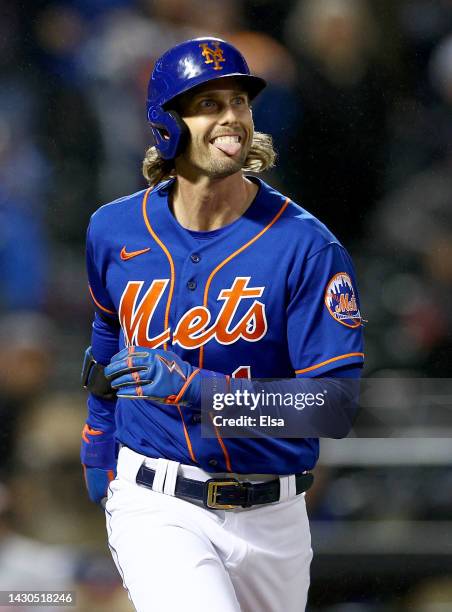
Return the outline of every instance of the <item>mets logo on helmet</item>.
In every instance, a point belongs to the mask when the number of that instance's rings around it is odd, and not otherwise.
[[[359,327],[362,323],[362,318],[358,306],[355,292],[352,281],[348,273],[341,272],[334,275],[330,280],[327,285],[325,293],[325,304],[332,317],[339,323],[348,327],[354,328]]]
[[[208,43],[202,43],[198,46],[203,49],[202,54],[205,59],[205,64],[210,64],[214,63],[214,70],[222,70],[223,68],[220,64],[220,62],[225,62],[226,60],[223,55],[223,51],[218,41],[212,41],[213,48],[209,47]]]

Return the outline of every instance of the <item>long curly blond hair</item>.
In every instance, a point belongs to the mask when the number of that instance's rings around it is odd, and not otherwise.
[[[258,173],[265,171],[271,168],[275,165],[276,153],[273,147],[273,141],[271,136],[267,134],[259,132],[254,132],[253,139],[248,155],[243,166],[243,170]],[[174,160],[164,160],[159,156],[155,146],[150,146],[146,151],[142,166],[143,174],[150,187],[154,187],[161,182],[175,176]]]

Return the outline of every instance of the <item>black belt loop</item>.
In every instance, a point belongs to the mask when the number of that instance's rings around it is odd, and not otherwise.
[[[280,480],[276,479],[266,482],[254,484],[246,481],[242,481],[232,478],[212,478],[206,481],[199,481],[178,476],[176,481],[175,496],[203,502],[205,507],[211,509],[233,509],[239,507],[248,508],[252,506],[278,502],[280,497]],[[136,482],[148,488],[152,489],[155,474],[155,470],[148,468],[143,464],[137,473]],[[315,479],[311,473],[295,474],[297,495],[308,490]]]
[[[245,508],[252,507],[253,503],[252,502],[252,495],[253,487],[252,483],[251,483],[247,481],[242,483],[243,488],[244,486],[245,492],[245,503],[242,504],[242,507]]]

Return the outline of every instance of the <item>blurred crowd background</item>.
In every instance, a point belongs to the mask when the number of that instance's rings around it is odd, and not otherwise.
[[[448,378],[452,359],[452,109],[452,0],[53,0],[0,0],[0,260],[3,279],[0,294],[0,589],[77,589],[77,611],[131,611],[106,548],[103,512],[86,499],[78,457],[80,432],[85,416],[85,397],[78,387],[83,350],[89,342],[92,310],[86,287],[84,241],[88,218],[100,204],[145,187],[140,164],[151,136],[145,120],[145,92],[152,63],[167,48],[187,38],[214,33],[239,46],[253,70],[270,84],[253,106],[256,128],[272,134],[279,156],[277,168],[264,178],[324,221],[352,253],[357,269],[366,327],[366,376]],[[448,438],[324,441],[315,487],[307,494],[315,549],[309,608],[310,612],[452,611],[452,445]]]

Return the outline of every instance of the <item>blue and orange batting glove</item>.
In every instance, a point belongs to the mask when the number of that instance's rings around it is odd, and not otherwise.
[[[116,443],[112,434],[107,434],[97,429],[92,428],[86,423],[82,431],[81,451],[80,455],[83,468],[86,487],[91,501],[100,504],[105,497],[106,499],[109,484],[116,477]]]
[[[173,404],[184,403],[199,407],[201,402],[201,381],[203,377],[214,377],[226,380],[230,378],[223,374],[197,368],[182,359],[173,352],[136,346],[132,346],[122,350],[113,357],[110,363],[104,370],[105,377],[110,381],[112,387],[117,390],[117,397],[150,399],[155,401]]]

